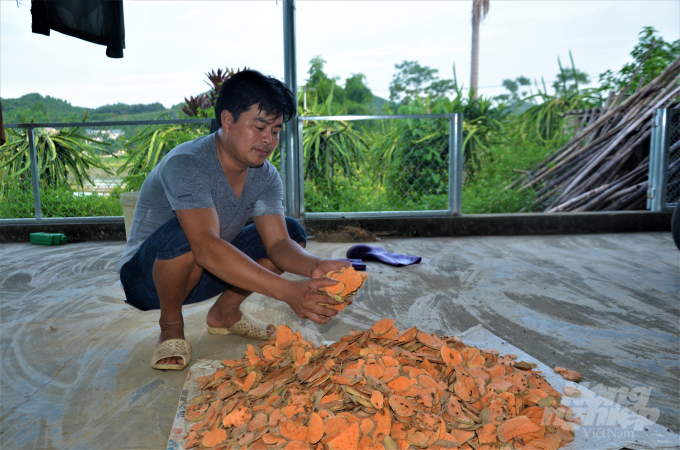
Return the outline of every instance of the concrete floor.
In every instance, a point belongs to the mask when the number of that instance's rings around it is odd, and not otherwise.
[[[399,268],[369,262],[370,279],[352,306],[324,327],[297,318],[286,305],[255,294],[242,308],[265,320],[291,325],[316,342],[337,339],[353,329],[365,329],[381,317],[393,318],[399,328],[415,325],[428,332],[453,335],[478,324],[544,362],[580,371],[589,387],[625,405],[658,412],[658,423],[680,433],[680,255],[668,233],[602,234],[598,235],[389,239],[376,243],[389,251],[423,256],[422,264]],[[124,304],[122,289],[113,270],[125,243],[91,243],[49,247],[15,244],[0,245],[0,371],[0,448],[5,449],[165,449],[185,373],[154,371],[148,364],[157,336],[158,312],[140,312]],[[185,307],[188,340],[193,344],[193,360],[239,358],[248,341],[240,337],[207,335],[204,319],[209,303]],[[351,245],[310,242],[309,251],[320,256],[340,259]]]

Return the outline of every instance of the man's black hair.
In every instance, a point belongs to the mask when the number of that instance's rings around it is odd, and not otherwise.
[[[264,112],[268,115],[282,116],[283,122],[287,122],[295,115],[297,108],[295,96],[286,85],[274,77],[266,76],[256,70],[245,70],[230,76],[222,85],[215,106],[217,124],[221,129],[221,115],[223,110],[230,111],[236,123],[242,113],[247,110],[253,105],[259,105],[259,110]]]

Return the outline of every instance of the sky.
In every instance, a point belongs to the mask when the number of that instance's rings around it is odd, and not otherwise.
[[[50,37],[31,33],[30,0],[0,0],[0,98],[15,98],[35,92],[69,101],[72,105],[93,108],[111,103],[161,103],[168,107],[207,90],[205,73],[212,69],[245,66],[284,79],[282,2],[273,0],[227,1],[124,1],[126,48],[123,59],[106,58],[105,47],[53,32]],[[680,0],[567,0],[491,0],[489,13],[481,26],[479,86],[481,95],[491,96],[503,93],[502,80],[522,75],[550,86],[559,70],[557,59],[568,65],[571,50],[577,68],[587,73],[595,83],[599,74],[609,69],[616,71],[632,59],[629,55],[643,26],[653,26],[666,41],[680,40]],[[352,74],[363,73],[374,94],[388,99],[390,83],[396,71],[395,65],[407,60],[438,69],[440,78],[452,78],[454,64],[459,84],[470,86],[471,0],[407,1],[347,1],[297,0],[296,23],[298,86],[305,83],[310,60],[317,55],[326,60],[325,73],[339,77],[341,85]]]

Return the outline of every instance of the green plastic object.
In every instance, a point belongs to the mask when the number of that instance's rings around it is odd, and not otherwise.
[[[30,233],[30,243],[34,244],[47,245],[58,245],[63,244],[67,242],[67,238],[64,234],[60,233],[52,233],[39,232],[35,233]]]

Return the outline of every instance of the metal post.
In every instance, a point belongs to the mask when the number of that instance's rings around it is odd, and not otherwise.
[[[303,130],[304,120],[298,118],[297,121],[298,126],[297,131],[298,145],[297,150],[298,172],[298,190],[297,194],[298,198],[298,205],[299,217],[304,217],[305,213],[304,198],[304,174],[305,176],[304,167],[304,158],[303,135]]]
[[[39,187],[38,168],[34,135],[34,128],[29,126],[27,129],[29,144],[31,167],[32,181],[34,201],[35,220],[41,220],[41,205]]]
[[[668,164],[668,145],[669,141],[668,124],[668,109],[656,109],[654,113],[652,121],[652,129],[650,143],[650,154],[648,184],[647,197],[647,209],[656,212],[664,211],[666,207],[666,183]]]
[[[300,218],[300,198],[298,164],[297,158],[298,140],[298,128],[294,118],[284,127],[282,151],[282,157],[284,180],[284,202],[286,214],[295,218]],[[295,0],[283,0],[284,65],[284,82],[293,93],[297,101],[296,45],[295,32]]]
[[[462,191],[463,169],[463,120],[462,113],[455,113],[449,115],[449,215],[462,215]]]

